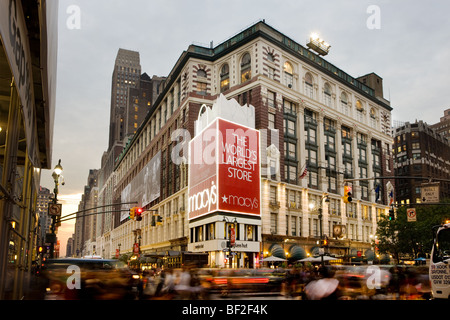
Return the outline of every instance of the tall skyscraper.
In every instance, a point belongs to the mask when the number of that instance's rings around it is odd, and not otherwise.
[[[139,88],[140,78],[141,72],[140,57],[138,52],[123,49],[119,49],[115,62],[112,78],[111,95],[110,126],[108,151],[110,150],[116,141],[123,141],[125,137],[125,133],[126,127],[124,123],[126,116],[127,105],[129,94],[129,89]]]
[[[141,73],[140,56],[138,52],[120,48],[117,54],[112,75],[110,121],[108,150],[104,152],[101,161],[101,168],[96,173],[98,189],[96,185],[98,199],[96,200],[98,205],[110,205],[114,202],[114,179],[113,174],[116,162],[128,141],[136,132],[152,107],[160,91],[160,86],[167,78],[156,76],[151,77],[146,73]],[[110,211],[95,216],[95,220],[91,218],[92,224],[84,224],[84,228],[81,224],[76,230],[84,230],[84,237],[80,236],[81,232],[76,232],[74,240],[75,249],[80,248],[85,248],[85,252],[92,251],[94,247],[99,248],[96,243],[97,239],[112,229],[114,224],[113,215]],[[90,207],[86,202],[92,189],[87,188],[80,204],[85,209]],[[80,249],[78,254],[83,253]],[[87,226],[91,229],[86,230]]]

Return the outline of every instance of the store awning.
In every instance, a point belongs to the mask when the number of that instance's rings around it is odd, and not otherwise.
[[[296,260],[299,260],[307,257],[306,252],[302,247],[295,245],[293,245],[289,250],[289,258]]]
[[[284,250],[281,246],[282,245],[276,244],[274,244],[270,247],[269,252],[270,250],[270,255],[273,256],[285,259],[286,258]]]

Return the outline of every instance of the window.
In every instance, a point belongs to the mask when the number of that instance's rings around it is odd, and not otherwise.
[[[351,136],[350,128],[349,128],[342,126],[341,128],[342,138],[345,139],[349,139],[353,138]]]
[[[202,82],[198,82],[197,85],[197,93],[201,95],[206,95],[207,88],[207,84]]]
[[[201,69],[200,68],[197,72],[197,93],[201,95],[206,95],[207,86],[206,82],[203,82],[206,80],[207,74],[205,70]]]
[[[274,78],[275,73],[275,69],[271,67],[268,67],[268,77],[273,80]]]
[[[365,167],[360,167],[360,178],[367,178],[367,168]]]
[[[291,120],[286,120],[287,128],[286,133],[287,135],[292,137],[296,137],[296,125],[295,121]]]
[[[316,142],[316,132],[315,128],[305,128],[305,141],[310,144],[314,145],[318,144]]]
[[[356,103],[356,108],[357,120],[361,122],[364,122],[364,109],[360,100],[357,100]]]
[[[272,234],[276,234],[277,232],[277,216],[279,216],[275,213],[271,213],[270,218],[270,231]]]
[[[275,61],[273,53],[269,53],[271,52],[267,53],[267,57],[268,61],[273,62]]]
[[[221,70],[220,77],[220,92],[223,92],[229,89],[229,66],[228,64],[224,64]]]
[[[292,88],[293,84],[293,68],[291,63],[290,62],[286,61],[284,65],[284,79],[285,83],[288,87]]]
[[[268,106],[274,108],[276,107],[276,102],[275,104],[276,97],[276,93],[271,91],[268,91]]]
[[[291,235],[293,236],[297,236],[297,217],[295,216],[291,216]]]
[[[307,157],[306,159],[308,164],[317,165],[317,150],[307,149]]]
[[[331,107],[331,94],[332,94],[330,85],[327,83],[325,83],[324,88],[324,94],[323,99],[324,97],[324,103],[326,106]]]
[[[285,141],[285,144],[287,148],[286,153],[286,157],[292,159],[290,160],[295,160],[297,159],[296,154],[296,144],[291,142],[287,143]]]
[[[327,135],[325,136],[326,138],[326,149],[330,151],[335,151],[335,137],[331,135]]]
[[[296,115],[296,108],[295,104],[288,100],[284,100],[283,102],[284,108],[284,113],[287,114]]]
[[[277,187],[275,186],[271,186],[270,189],[270,202],[272,203],[276,203],[277,201]]]
[[[275,113],[269,112],[268,115],[268,127],[271,129],[275,129]]]
[[[253,225],[245,225],[246,233],[246,240],[249,241],[257,241],[255,227],[257,226]]]
[[[200,68],[197,72],[197,78],[206,78],[207,76],[207,74],[205,70],[201,69]]]
[[[414,153],[412,154],[413,160],[417,160],[421,159],[421,154],[419,153]]]
[[[376,128],[377,124],[376,117],[376,110],[373,108],[371,108],[370,113],[370,126],[374,128]]]
[[[313,98],[313,81],[312,77],[310,73],[306,73],[305,78],[305,95],[309,97],[309,98]]]
[[[348,104],[348,98],[346,93],[344,92],[342,92],[340,98],[341,111],[343,114],[348,116],[350,112]]]
[[[241,63],[241,83],[243,83],[247,81],[251,78],[251,58],[249,53],[245,53],[242,58]]]
[[[366,160],[366,149],[362,148],[359,148],[359,161],[364,162],[365,164]]]

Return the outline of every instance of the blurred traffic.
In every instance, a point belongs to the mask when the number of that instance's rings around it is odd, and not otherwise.
[[[324,265],[307,263],[283,268],[234,269],[228,268],[202,268],[187,265],[182,268],[160,268],[140,270],[132,269],[118,260],[94,259],[57,259],[47,261],[39,274],[39,286],[42,294],[39,298],[50,300],[82,300],[86,299],[107,300],[120,300],[124,299],[139,300],[191,300],[242,299],[250,297],[264,297],[268,299],[309,300],[331,299],[340,300],[426,300],[432,298],[427,266],[383,265]]]

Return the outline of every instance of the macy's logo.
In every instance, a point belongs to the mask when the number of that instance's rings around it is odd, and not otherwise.
[[[225,195],[221,198],[223,203],[227,203],[231,205],[235,205],[243,207],[251,208],[252,210],[255,209],[259,208],[259,202],[257,198],[256,197],[252,199],[247,197],[238,196],[229,194],[228,197]]]
[[[208,190],[208,188],[193,195],[188,198],[188,203],[190,212],[192,212],[200,210],[207,208],[208,213],[211,209],[211,206],[216,204],[217,202],[217,187],[214,183],[214,181],[212,181],[211,186]]]

